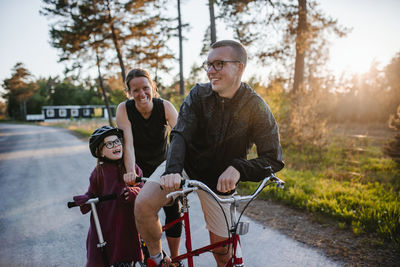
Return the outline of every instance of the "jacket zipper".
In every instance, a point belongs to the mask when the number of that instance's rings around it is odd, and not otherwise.
[[[225,102],[223,98],[221,100],[221,110],[222,108],[221,116],[222,116],[220,132],[219,140],[219,144],[222,144],[223,140],[224,136],[223,138],[223,133],[225,129],[224,128],[225,117],[224,110],[224,102]]]

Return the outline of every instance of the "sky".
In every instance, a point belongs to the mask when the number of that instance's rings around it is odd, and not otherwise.
[[[362,73],[367,72],[373,61],[379,62],[381,67],[387,65],[400,49],[400,0],[319,0],[320,6],[324,13],[338,20],[341,25],[353,29],[345,38],[337,38],[332,40],[327,68],[339,76],[342,72],[353,73]],[[42,4],[40,0],[0,0],[0,86],[4,79],[12,77],[12,69],[17,62],[22,62],[35,78],[62,75],[65,66],[58,62],[58,51],[49,45],[49,22],[46,17],[39,15],[39,11]],[[186,78],[194,62],[199,63],[205,60],[199,57],[203,35],[209,21],[207,0],[182,0],[182,7],[183,23],[190,23],[190,30],[184,33],[187,40],[183,43],[184,67],[184,74]],[[222,25],[217,26],[217,39],[232,39],[232,34]],[[244,80],[252,74],[258,66],[250,63],[245,75]],[[176,68],[171,72],[174,76],[178,74],[179,69],[177,64]],[[171,0],[171,6],[176,7],[176,1]]]

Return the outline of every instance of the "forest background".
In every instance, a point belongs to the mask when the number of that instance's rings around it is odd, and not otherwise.
[[[265,196],[299,208],[336,219],[338,228],[351,228],[355,234],[374,233],[382,238],[382,244],[392,244],[398,248],[400,243],[400,117],[400,50],[385,67],[373,62],[368,72],[361,74],[345,74],[338,76],[328,71],[326,65],[329,48],[329,37],[342,38],[352,31],[322,11],[317,1],[309,0],[288,1],[260,0],[210,0],[205,2],[209,10],[209,26],[203,34],[203,47],[198,56],[205,58],[208,46],[217,39],[216,24],[223,22],[232,30],[233,38],[243,43],[248,49],[250,58],[256,58],[256,64],[261,68],[273,65],[268,72],[256,73],[246,81],[267,101],[278,122],[287,166],[280,174],[287,183],[287,190],[282,192],[274,191]],[[184,80],[182,68],[182,46],[185,33],[190,25],[181,21],[180,0],[174,1],[175,16],[165,7],[173,1],[161,0],[133,1],[87,0],[74,1],[54,0],[43,0],[41,14],[49,19],[51,45],[59,51],[59,60],[67,65],[64,77],[43,77],[35,79],[22,62],[16,62],[10,77],[2,81],[5,91],[2,96],[5,101],[0,104],[2,118],[23,121],[26,114],[39,114],[43,105],[82,105],[97,104],[116,105],[126,99],[123,82],[126,73],[132,66],[139,66],[149,70],[157,83],[161,97],[170,100],[178,110],[183,98],[196,82],[206,82],[206,76],[199,63],[194,64],[188,77]],[[367,135],[338,135],[340,128],[373,127],[387,130],[390,134],[381,139],[371,138]],[[169,45],[172,38],[178,38],[179,51],[178,56]],[[179,75],[170,75],[171,64],[179,64]],[[89,69],[96,69],[96,76],[82,76]],[[252,188],[252,184],[244,184],[241,189]],[[172,79],[167,85],[166,75]]]

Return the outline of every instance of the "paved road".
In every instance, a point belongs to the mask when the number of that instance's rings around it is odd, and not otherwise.
[[[0,124],[0,266],[84,266],[86,254],[85,243],[89,222],[89,215],[82,216],[78,209],[68,209],[65,204],[74,195],[84,193],[88,186],[88,177],[95,165],[95,160],[91,156],[86,142],[79,139],[62,129],[28,125]],[[256,223],[251,223],[249,233],[242,237],[243,249],[246,266],[339,266],[319,253],[272,230],[267,229]],[[191,218],[193,234],[197,246],[205,245],[208,239],[208,235],[205,230],[197,198],[194,194],[191,198]],[[196,266],[215,266],[212,256],[209,253],[195,259]]]

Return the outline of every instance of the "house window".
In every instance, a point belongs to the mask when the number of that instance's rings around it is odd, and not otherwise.
[[[67,116],[67,112],[66,109],[60,109],[59,112],[59,116],[62,117],[66,117]]]
[[[95,108],[94,111],[94,117],[99,117],[97,118],[103,117],[103,109],[101,108]]]
[[[54,109],[47,109],[46,112],[46,116],[49,117],[54,117],[55,114]]]
[[[83,111],[83,115],[86,116],[90,116],[90,109],[86,108],[88,109],[84,109]]]
[[[79,117],[79,110],[77,109],[72,109],[71,112],[71,116],[74,117]]]

